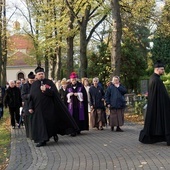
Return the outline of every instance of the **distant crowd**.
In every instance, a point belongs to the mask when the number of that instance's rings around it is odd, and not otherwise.
[[[63,78],[60,82],[60,80],[55,83],[53,80],[45,78],[44,69],[38,66],[35,70],[35,75],[33,72],[29,72],[27,81],[23,79],[15,81],[11,79],[5,89],[5,87],[0,86],[0,118],[3,118],[3,109],[8,107],[11,119],[11,126],[14,130],[17,125],[19,129],[22,123],[25,127],[27,137],[35,142],[37,147],[45,146],[52,136],[57,143],[58,139],[58,135],[66,135],[75,136],[80,135],[82,131],[89,130],[89,128],[95,128],[103,131],[108,121],[111,131],[122,132],[124,131],[121,127],[124,123],[124,112],[126,104],[124,95],[127,93],[127,89],[120,83],[120,79],[117,75],[112,77],[112,81],[108,83],[106,90],[100,85],[98,76],[93,78],[91,84],[89,83],[89,79],[87,78],[78,79],[78,75],[74,72],[71,73],[69,79]],[[170,126],[169,122],[170,118],[170,98],[165,86],[160,78],[165,73],[164,65],[161,61],[157,61],[154,65],[154,72],[149,79],[148,96],[147,106],[144,127],[140,132],[139,137],[139,141],[145,144],[151,144],[159,142],[167,142],[167,145],[170,146]]]
[[[118,76],[114,76],[107,86],[105,92],[98,77],[94,77],[91,83],[89,83],[89,79],[85,77],[80,80],[75,72],[71,72],[69,79],[64,78],[55,82],[51,79],[45,79],[44,68],[38,67],[35,70],[35,74],[30,72],[27,79],[13,80],[9,81],[6,87],[0,87],[0,118],[3,118],[3,109],[8,107],[11,119],[11,126],[14,130],[17,126],[19,129],[21,125],[24,125],[26,130],[26,136],[35,142],[37,147],[46,145],[46,144],[52,136],[56,142],[58,138],[57,134],[76,136],[80,134],[81,132],[90,128],[95,128],[98,130],[103,130],[109,124],[111,131],[124,132],[120,127],[124,125],[124,112],[126,104],[124,96],[127,92],[126,88],[120,83],[120,79]]]

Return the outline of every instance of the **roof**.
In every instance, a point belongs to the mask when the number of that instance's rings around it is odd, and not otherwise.
[[[7,66],[15,66],[13,67],[20,66],[27,66],[36,65],[36,62],[35,57],[32,57],[31,52],[32,52],[34,48],[33,46],[33,42],[31,38],[27,35],[21,34],[14,34],[8,38],[8,53]]]
[[[27,35],[19,34],[15,34],[11,36],[10,36],[8,40],[8,44],[11,50],[19,49],[23,49],[30,50],[34,48],[32,39]]]
[[[9,57],[8,56],[8,60],[7,65],[10,66],[20,66],[35,65],[36,63],[35,58],[32,57],[19,51],[15,53]]]

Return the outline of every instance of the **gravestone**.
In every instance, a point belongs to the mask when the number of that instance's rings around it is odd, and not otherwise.
[[[148,79],[144,80],[141,80],[141,89],[140,87],[141,91],[141,94],[146,94],[148,91]]]

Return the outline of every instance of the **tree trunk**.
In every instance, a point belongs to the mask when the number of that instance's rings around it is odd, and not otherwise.
[[[73,61],[74,49],[73,51],[74,47],[74,41],[73,43],[74,39],[74,36],[71,36],[67,38],[67,71],[66,76],[69,77],[70,73],[73,71],[74,67]],[[75,17],[74,16],[70,10],[70,21],[68,25],[68,29],[69,31],[73,30],[73,25]]]
[[[120,7],[119,0],[113,0],[111,1],[112,17],[113,28],[112,33],[112,43],[111,60],[111,67],[113,70],[112,76],[117,75],[119,76],[120,74],[120,68],[121,52],[121,42],[122,30],[122,26],[120,12]]]
[[[85,77],[87,77],[87,67],[88,65],[86,51],[87,53],[87,47],[86,34],[86,30],[87,24],[85,27],[85,24],[82,24],[80,27],[80,66],[79,70],[80,68],[79,73],[80,75],[79,76],[80,78]]]
[[[6,81],[6,73],[7,57],[7,30],[6,15],[6,0],[3,0],[3,39],[2,37],[3,41],[3,46],[2,51],[3,49],[3,53],[2,57],[3,55],[3,59],[2,74],[2,83],[1,81],[2,86],[3,86],[5,87],[7,79]]]
[[[50,60],[50,65],[49,65],[51,73],[50,72],[50,77],[54,79],[53,80],[57,77],[55,76],[56,64],[56,54],[53,53],[53,55],[51,51],[51,53]]]
[[[3,4],[2,0],[0,0],[0,84],[2,84],[2,70],[3,64],[2,57],[3,59],[2,52],[2,31],[3,25],[2,27],[3,21],[2,23],[3,19],[3,14],[2,16],[3,11],[2,4]]]
[[[6,0],[0,0],[0,85],[5,86],[6,84],[6,72],[7,56],[7,42],[6,29],[7,31],[6,26]]]
[[[55,68],[56,72],[56,78],[57,80],[61,80],[61,47],[60,47],[56,50],[59,52],[56,52],[56,70]]]
[[[48,78],[49,72],[49,63],[48,54],[46,52],[45,59],[45,77]]]
[[[74,51],[73,50],[74,42],[73,44],[74,37],[68,37],[67,40],[67,71],[66,76],[69,78],[70,73],[73,71],[73,57]]]
[[[80,69],[79,74],[80,74],[79,76],[80,78],[85,77],[87,77],[87,69],[88,65],[87,56],[87,45],[89,40],[87,40],[87,35],[86,35],[88,20],[89,22],[90,13],[91,5],[88,5],[86,8],[84,17],[82,17],[82,22],[80,23],[79,21],[80,35],[80,66],[79,71]]]

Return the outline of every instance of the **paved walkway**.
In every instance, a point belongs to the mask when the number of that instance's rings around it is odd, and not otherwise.
[[[47,145],[43,147],[37,148],[34,143],[25,137],[25,132],[24,128],[12,130],[11,155],[9,164],[6,170],[136,170],[140,169],[149,170],[166,170],[170,170],[170,149],[165,143],[161,143],[150,145],[145,145],[138,142],[139,132],[143,126],[127,123],[123,126],[124,132],[111,132],[109,127],[102,131],[100,131],[93,129],[89,131],[85,131],[80,135],[76,137],[64,136],[59,136],[59,140],[57,144],[52,139]]]

